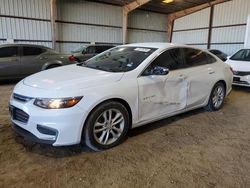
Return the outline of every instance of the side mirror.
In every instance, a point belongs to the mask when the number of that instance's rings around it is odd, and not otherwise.
[[[169,69],[164,67],[157,66],[155,67],[154,68],[152,72],[152,75],[167,75],[169,73]]]

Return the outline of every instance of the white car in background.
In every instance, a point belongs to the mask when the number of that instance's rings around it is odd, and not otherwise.
[[[246,86],[250,87],[250,49],[241,49],[232,56],[225,62],[232,67],[233,73],[233,85]]]
[[[83,143],[94,150],[104,150],[119,144],[125,139],[129,129],[194,109],[202,107],[209,111],[221,109],[225,97],[231,91],[232,73],[229,66],[210,53],[202,50],[182,45],[175,45],[167,43],[143,43],[141,44],[132,44],[119,46],[106,51],[92,58],[85,62],[53,69],[35,74],[24,79],[17,84],[10,99],[10,112],[14,130],[26,138],[37,142],[50,144],[54,146],[69,145]]]

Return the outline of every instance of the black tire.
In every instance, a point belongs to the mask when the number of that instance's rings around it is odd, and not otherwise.
[[[224,84],[221,82],[217,82],[214,86],[210,95],[210,96],[207,106],[206,106],[203,108],[207,111],[216,111],[220,109],[221,109],[221,108],[223,105],[226,93],[226,89]],[[215,93],[218,88],[221,88],[223,93],[223,97],[220,105],[216,106],[213,102],[213,98],[215,95]]]
[[[84,126],[82,136],[82,144],[84,144],[94,151],[99,151],[109,149],[121,143],[126,139],[129,128],[129,124],[130,122],[129,118],[129,114],[127,110],[121,103],[114,101],[108,101],[96,107],[91,113],[87,119],[87,120]],[[113,112],[111,111],[111,115],[110,117],[114,116],[116,112],[120,112],[122,116],[124,121],[122,121],[123,129],[121,133],[117,132],[117,134],[121,134],[116,138],[109,132],[108,135],[109,133],[108,137],[106,132],[106,135],[109,141],[109,134],[110,135],[114,138],[110,138],[111,139],[117,139],[112,143],[108,144],[104,144],[100,143],[100,139],[99,141],[96,135],[100,133],[94,133],[94,129],[96,129],[96,125],[99,120],[104,117],[104,113],[108,111],[109,110],[114,110]],[[101,129],[102,129],[106,127],[106,129],[108,125],[104,126],[103,125]],[[103,134],[104,131],[101,131],[100,134]],[[111,130],[108,131],[113,131],[112,127]],[[107,122],[104,120],[103,118],[104,122]]]
[[[59,67],[61,65],[52,64],[54,65],[49,65],[45,70],[51,69],[54,68]]]

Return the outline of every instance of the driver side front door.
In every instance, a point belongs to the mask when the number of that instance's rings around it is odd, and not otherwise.
[[[146,69],[138,79],[139,91],[139,117],[140,121],[145,121],[158,118],[165,115],[170,114],[183,109],[186,107],[187,103],[188,82],[186,76],[182,74],[183,70],[181,69],[183,65],[183,61],[181,51],[179,48],[174,48],[166,51],[159,55]],[[168,75],[152,75],[151,73],[153,68],[158,66],[170,69]]]

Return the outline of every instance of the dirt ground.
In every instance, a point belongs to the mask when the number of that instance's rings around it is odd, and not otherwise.
[[[91,152],[84,148],[78,146],[54,148],[48,146],[30,143],[15,135],[10,127],[10,123],[8,111],[8,100],[14,84],[8,83],[0,86],[0,187],[112,187],[206,187],[250,187],[250,89],[242,88],[238,87],[234,89],[226,100],[223,109],[217,112],[205,112],[201,109],[153,123],[130,131],[128,139],[122,144],[110,150],[102,152]]]

